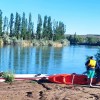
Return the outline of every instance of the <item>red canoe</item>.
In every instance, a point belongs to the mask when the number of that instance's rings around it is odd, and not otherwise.
[[[88,80],[86,75],[74,74],[56,74],[58,75],[53,75],[48,77],[48,80],[52,82],[63,84],[70,84],[68,85],[73,84],[78,84],[83,85],[88,84]],[[93,82],[95,83],[96,79],[95,78]]]

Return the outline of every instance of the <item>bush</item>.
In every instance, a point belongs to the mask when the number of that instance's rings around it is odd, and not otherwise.
[[[14,79],[14,75],[12,73],[8,72],[4,72],[2,76],[5,80],[5,82],[10,83],[12,83]]]

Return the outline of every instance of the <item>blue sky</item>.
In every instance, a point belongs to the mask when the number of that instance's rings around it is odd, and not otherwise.
[[[36,28],[38,14],[40,14],[42,17],[42,19],[45,15],[50,16],[51,16],[52,21],[54,20],[58,21],[62,21],[66,26],[66,34],[74,34],[76,31],[76,34],[100,34],[100,0],[0,0],[0,9],[2,10],[3,14],[3,16],[5,16],[9,17],[11,13],[14,13],[14,16],[17,11],[21,16],[24,11],[25,13],[27,18],[28,15],[31,11],[32,17],[32,19],[34,23],[34,24]]]

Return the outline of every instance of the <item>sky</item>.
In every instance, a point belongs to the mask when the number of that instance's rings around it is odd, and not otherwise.
[[[99,34],[100,36],[100,0],[0,0],[0,9],[2,10],[3,14],[3,16],[7,16],[9,19],[10,14],[13,13],[15,15],[17,11],[22,17],[22,13],[25,12],[27,19],[30,12],[32,15],[32,21],[34,22],[34,26],[36,29],[38,14],[40,14],[42,18],[43,19],[45,15],[50,16],[51,16],[52,21],[54,20],[58,21],[62,21],[66,26],[66,34],[75,34],[75,32],[80,35],[93,34]]]

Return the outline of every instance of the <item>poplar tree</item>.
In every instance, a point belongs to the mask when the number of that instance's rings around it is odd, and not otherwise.
[[[35,38],[34,29],[34,22],[32,22],[32,31],[31,38]]]
[[[32,27],[33,29],[32,22],[32,16],[30,12],[29,16],[28,29],[28,33],[31,34],[32,34]]]
[[[58,22],[54,20],[53,23],[53,39],[55,42],[56,38],[57,30],[58,26]]]
[[[63,36],[66,30],[65,25],[64,26],[63,22],[59,22],[58,33],[62,36]]]
[[[45,38],[47,37],[47,29],[48,31],[47,24],[47,16],[44,16],[43,28],[42,37]]]
[[[63,23],[64,22],[57,22],[59,21],[55,22],[53,27],[53,31],[55,35],[54,39],[55,37],[55,40],[63,39],[64,38],[64,34],[66,30],[65,26],[66,27]]]
[[[18,33],[17,38],[20,38],[21,30],[21,17],[22,16],[18,15]]]
[[[20,30],[21,24],[21,19],[20,15],[16,12],[15,22],[14,33],[17,37],[18,39],[19,37]]]
[[[28,28],[28,36],[30,39],[33,38],[34,32],[33,34],[34,23],[32,23],[32,17],[31,13],[29,13],[29,17]],[[31,38],[31,36],[32,36],[32,37]]]
[[[47,25],[48,30],[47,35],[48,39],[50,39],[51,41],[52,37],[52,26],[51,17],[49,15],[48,20],[48,27]]]
[[[13,36],[13,29],[14,17],[13,13],[11,13],[10,18],[10,36]]]
[[[40,14],[38,14],[38,19],[37,26],[37,30],[36,32],[37,34],[36,33],[37,37],[36,35],[37,39],[40,39],[41,37],[42,25],[42,19]]]
[[[17,35],[19,31],[18,28],[18,23],[19,17],[18,19],[19,16],[17,12],[16,11],[15,21],[14,25],[15,23],[14,30],[14,34]]]
[[[8,32],[7,27],[8,29],[8,19],[5,15],[3,23],[3,32],[6,33]]]
[[[24,39],[29,39],[28,30],[28,21],[26,17],[25,20],[25,30]]]
[[[23,12],[22,20],[21,25],[21,34],[23,38],[25,37],[27,30],[27,24],[26,26],[27,23],[26,22],[25,13]]]

